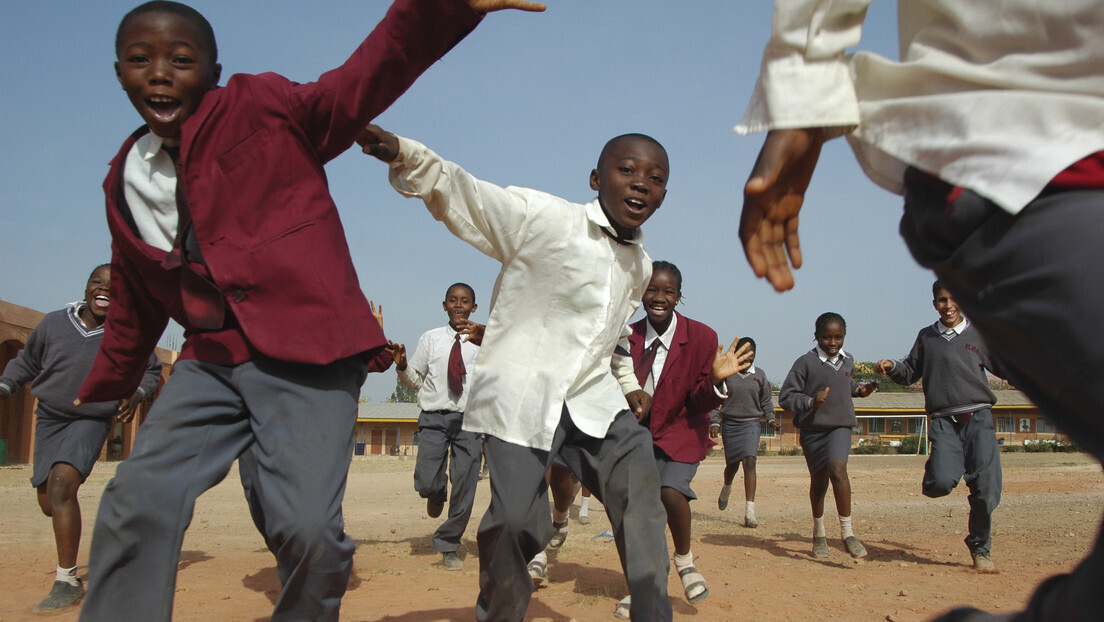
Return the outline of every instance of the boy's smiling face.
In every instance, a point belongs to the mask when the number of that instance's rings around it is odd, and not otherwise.
[[[469,289],[461,285],[454,285],[446,292],[446,299],[442,302],[442,306],[448,316],[450,325],[456,330],[458,320],[467,320],[472,312],[476,310],[477,306],[474,299],[474,293]]]
[[[653,141],[641,137],[629,135],[621,137],[605,147],[598,163],[598,167],[590,173],[590,189],[597,191],[600,204],[610,223],[619,236],[629,238],[661,205],[665,197],[669,166],[667,154],[664,149]]]
[[[222,66],[211,61],[210,51],[206,50],[198,27],[191,20],[179,15],[163,12],[151,12],[136,16],[122,29],[115,68],[117,77],[131,102],[155,135],[165,139],[165,144],[172,146],[179,145],[182,125],[197,109],[205,93],[217,85]]]

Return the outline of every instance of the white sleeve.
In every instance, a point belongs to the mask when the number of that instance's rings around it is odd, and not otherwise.
[[[747,134],[769,130],[814,127],[836,127],[840,135],[859,123],[859,110],[846,50],[858,44],[867,9],[872,0],[783,0],[775,3],[771,37],[763,53],[760,73],[751,100],[743,118],[735,128],[736,133]]]
[[[418,342],[413,355],[408,358],[406,370],[398,371],[398,376],[403,385],[408,388],[416,391],[421,387],[428,372],[428,361],[430,345],[429,344],[428,333],[423,333]]]

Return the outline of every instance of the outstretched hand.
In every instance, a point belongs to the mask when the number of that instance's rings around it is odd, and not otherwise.
[[[875,367],[875,372],[881,375],[886,375],[889,371],[893,369],[894,363],[889,360],[883,359],[878,361]]]
[[[381,329],[383,328],[383,321],[382,304],[378,307],[374,306],[374,301],[370,300],[369,302],[370,306],[370,311],[377,321]]]
[[[361,146],[363,153],[373,156],[385,162],[391,162],[398,156],[399,150],[398,138],[393,134],[374,124],[369,124],[356,139],[357,144]]]
[[[750,343],[746,343],[737,350],[736,346],[741,338],[737,337],[726,351],[718,344],[712,367],[712,380],[716,386],[729,377],[745,370],[750,367],[753,354]]]
[[[875,392],[879,387],[878,383],[874,381],[859,386],[859,396],[864,398]]]
[[[134,417],[140,404],[143,400],[142,396],[138,393],[136,393],[126,400],[120,400],[116,410],[116,420],[121,423],[129,423]]]
[[[547,7],[542,3],[529,2],[524,0],[468,0],[469,6],[475,11],[481,13],[487,13],[507,9],[514,9],[533,12],[543,12]]]
[[[485,332],[485,326],[472,321],[468,319],[461,319],[456,320],[456,332],[464,336],[463,341],[470,342],[480,346]]]
[[[402,371],[406,369],[407,365],[407,358],[405,346],[404,344],[398,344],[389,340],[385,349],[391,353],[395,365],[398,371]]]
[[[773,287],[780,292],[791,289],[795,283],[791,269],[799,269],[802,263],[798,232],[798,216],[824,141],[824,131],[819,128],[775,130],[768,133],[744,190],[744,203],[740,223],[739,233],[747,259],[757,277],[766,277]]]

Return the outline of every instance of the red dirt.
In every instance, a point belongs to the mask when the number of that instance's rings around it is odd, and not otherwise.
[[[710,584],[710,598],[696,605],[687,604],[676,576],[669,584],[676,619],[723,620],[923,620],[962,603],[999,613],[1020,609],[1040,579],[1072,568],[1086,553],[1104,512],[1104,478],[1099,465],[1083,454],[1004,454],[1004,499],[996,512],[993,557],[1000,573],[983,575],[972,570],[964,539],[968,507],[964,486],[945,499],[931,500],[919,494],[923,456],[852,456],[849,467],[853,490],[855,530],[871,553],[863,560],[851,561],[840,543],[830,495],[827,516],[832,554],[828,560],[814,560],[810,554],[811,523],[807,497],[808,477],[801,457],[763,457],[759,459],[758,530],[742,527],[742,480],[738,477],[729,509],[722,513],[715,507],[724,459],[712,457],[703,463],[693,484],[701,499],[693,503],[695,563]],[[347,531],[358,543],[354,572],[343,603],[342,620],[412,622],[473,620],[478,577],[474,532],[489,498],[487,481],[480,484],[475,511],[461,553],[465,566],[461,572],[443,571],[429,541],[438,521],[429,519],[412,485],[412,459],[373,457],[353,460],[345,504]],[[224,482],[201,498],[183,547],[175,603],[175,620],[266,620],[279,587],[271,557],[250,522],[235,470]],[[0,467],[1,620],[49,619],[64,622],[77,619],[76,610],[41,618],[30,611],[49,589],[56,561],[49,521],[38,510],[26,466]],[[567,543],[550,557],[549,580],[534,594],[527,620],[610,621],[615,604],[626,592],[613,543],[594,538],[609,526],[599,503],[593,502],[589,526],[573,522]],[[85,527],[78,572],[84,577],[94,515],[102,489],[114,471],[114,464],[100,464],[80,493]]]

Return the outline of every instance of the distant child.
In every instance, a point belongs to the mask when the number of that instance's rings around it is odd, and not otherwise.
[[[779,400],[781,407],[795,414],[794,424],[800,431],[800,442],[810,475],[810,498],[814,522],[813,555],[818,558],[828,558],[829,552],[824,523],[824,503],[828,485],[832,485],[844,545],[852,557],[859,558],[867,554],[866,547],[854,536],[851,517],[851,490],[847,469],[852,430],[857,424],[852,397],[866,397],[877,389],[875,381],[861,386],[852,379],[854,359],[842,349],[847,325],[839,314],[829,312],[821,315],[816,320],[814,337],[818,346],[795,361],[781,389]]]
[[[103,325],[111,304],[109,289],[111,278],[110,265],[101,265],[92,272],[87,282],[84,299],[58,311],[48,313],[32,331],[23,349],[9,362],[0,378],[0,398],[7,398],[32,380],[31,391],[37,400],[32,485],[36,488],[39,505],[45,515],[52,518],[58,562],[52,590],[35,608],[35,612],[50,613],[76,605],[84,596],[84,587],[76,574],[77,556],[82,528],[78,491],[91,472],[116,421],[127,423],[132,420],[140,403],[152,394],[160,381],[162,365],[155,355],[150,355],[136,392],[125,400],[88,403],[74,407],[73,400],[92,363],[104,334]]]
[[[712,438],[722,437],[726,463],[723,485],[718,498],[718,508],[723,511],[727,508],[733,480],[742,464],[744,468],[745,512],[744,527],[754,528],[758,526],[755,510],[755,498],[757,483],[756,463],[761,434],[760,417],[765,417],[767,424],[776,430],[781,427],[774,413],[771,386],[764,371],[754,366],[756,347],[754,340],[748,337],[742,337],[738,345],[738,349],[747,343],[751,350],[751,367],[726,379],[728,398],[721,408],[712,413],[710,432]]]
[[[395,101],[418,76],[476,26],[485,7],[536,6],[517,0],[397,0],[379,25],[344,64],[311,83],[295,83],[273,73],[233,76],[220,88],[215,36],[205,17],[177,2],[154,1],[138,6],[123,18],[116,34],[116,77],[146,125],[126,139],[105,180],[108,222],[113,240],[113,305],[98,358],[79,395],[82,401],[116,399],[133,391],[145,361],[171,316],[185,328],[185,342],[170,381],[137,437],[134,452],[105,490],[92,543],[89,592],[82,614],[84,620],[167,620],[171,615],[179,550],[198,495],[221,481],[236,458],[255,443],[266,536],[275,549],[283,588],[274,608],[274,619],[336,620],[352,565],[354,543],[343,533],[341,507],[347,477],[360,387],[369,370],[386,368],[392,358],[360,287],[323,166],[348,148],[365,124]]]
[[[472,511],[482,458],[482,439],[479,434],[462,430],[465,408],[469,398],[470,375],[466,371],[473,366],[479,350],[478,341],[470,338],[479,327],[468,318],[478,308],[474,289],[465,283],[455,283],[448,288],[442,306],[448,317],[448,324],[426,332],[420,337],[413,355],[408,362],[404,345],[397,346],[394,356],[399,378],[403,385],[417,391],[417,402],[420,408],[418,450],[414,475],[415,490],[427,501],[427,513],[432,519],[440,516],[448,494],[448,481],[453,485],[448,517],[433,535],[433,550],[442,553],[442,565],[449,570],[459,570],[464,566],[457,552]]]
[[[391,184],[406,196],[422,198],[435,219],[442,220],[456,235],[502,263],[482,348],[472,372],[472,384],[464,428],[486,434],[492,499],[478,531],[481,591],[476,610],[478,620],[522,620],[534,588],[526,565],[553,537],[544,475],[557,452],[576,475],[605,505],[633,600],[633,617],[638,620],[670,620],[672,611],[667,595],[668,562],[659,481],[648,432],[636,422],[651,402],[634,375],[624,332],[649,280],[652,263],[643,249],[640,227],[663,203],[669,170],[667,153],[655,139],[639,134],[620,135],[606,143],[590,176],[590,186],[599,196],[584,206],[525,187],[502,188],[477,179],[415,141],[396,137],[370,125],[358,141],[365,151],[390,164]]]
[[[739,371],[732,358],[722,356],[716,332],[708,326],[677,313],[675,309],[682,297],[682,274],[674,264],[663,260],[652,263],[651,278],[642,296],[645,317],[631,325],[630,346],[636,377],[645,391],[652,395],[652,406],[649,414],[639,419],[652,438],[654,459],[659,471],[662,499],[675,548],[673,561],[689,603],[701,603],[709,594],[708,584],[696,568],[691,550],[691,511],[689,502],[697,498],[690,485],[699,465],[714,444],[709,438],[710,411],[726,399],[725,379]],[[630,596],[620,602],[615,613],[619,618],[628,619]],[[734,341],[729,352],[736,350]]]
[[[989,355],[987,346],[975,327],[964,317],[949,291],[937,280],[933,285],[933,305],[939,315],[939,322],[921,329],[908,356],[899,360],[879,360],[876,369],[879,374],[886,374],[897,383],[907,386],[923,379],[925,407],[930,417],[928,436],[931,448],[922,483],[923,494],[934,499],[950,494],[962,477],[970,491],[969,533],[964,541],[971,552],[974,568],[982,572],[995,570],[990,556],[992,514],[1000,502],[1002,483],[1000,456],[991,410],[996,401],[985,372],[987,369],[999,375]]]

